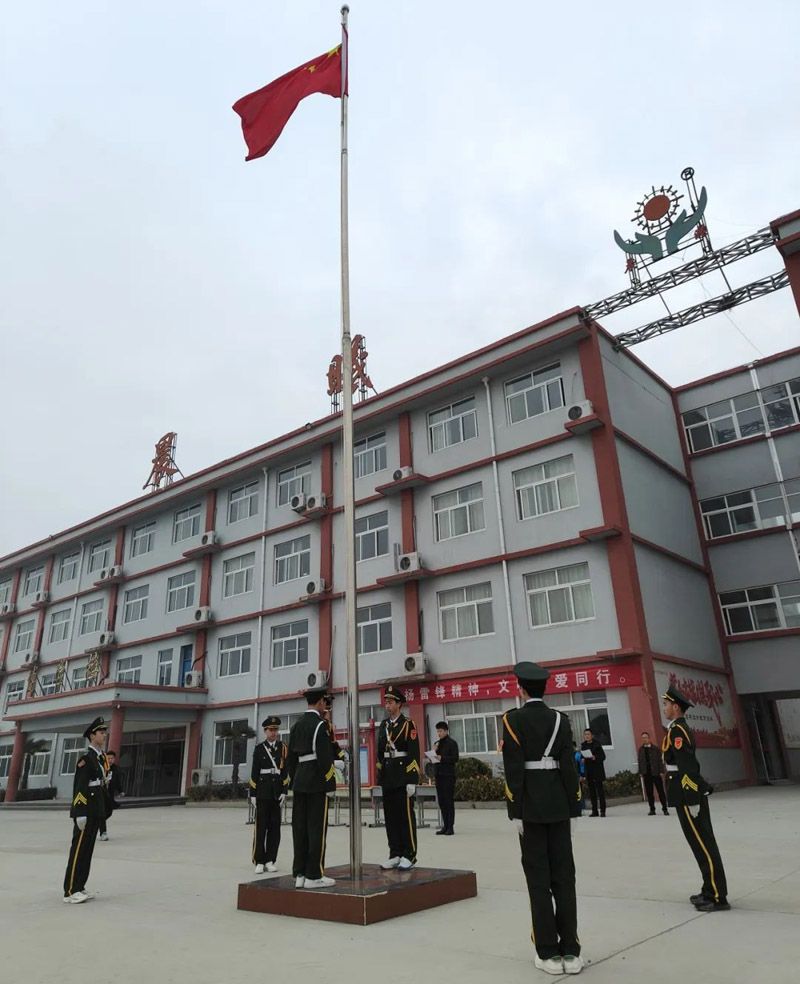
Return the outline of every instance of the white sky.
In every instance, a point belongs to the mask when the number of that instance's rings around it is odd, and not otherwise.
[[[247,164],[238,118],[229,108],[236,99],[339,43],[339,3],[308,0],[140,0],[136,3],[38,0],[5,8],[0,43],[0,388],[3,424],[0,434],[0,555],[136,497],[148,475],[153,444],[167,429],[179,432],[179,463],[185,475],[328,413],[325,371],[339,344],[339,102],[318,94],[302,103],[269,156]],[[654,184],[680,185],[680,170],[690,164],[709,193],[708,222],[715,245],[731,242],[800,206],[798,64],[800,5],[792,0],[706,0],[702,4],[576,3],[352,0],[351,7],[350,189],[352,329],[366,335],[371,376],[380,390],[576,304],[586,304],[625,288],[624,257],[611,239],[614,228],[631,237],[634,203]],[[799,343],[797,314],[788,290],[636,347],[633,351],[675,384]],[[734,286],[782,268],[777,250],[726,269]],[[724,292],[719,274],[667,296],[674,310]],[[614,333],[661,316],[660,302],[651,300],[603,322]]]

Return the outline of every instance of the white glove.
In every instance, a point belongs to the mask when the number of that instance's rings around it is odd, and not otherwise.
[[[286,794],[284,793],[279,796],[278,802],[282,806],[286,799]]]
[[[516,828],[517,834],[521,837],[524,832],[524,825],[522,819],[514,819],[513,822]]]
[[[79,830],[83,831],[87,824],[87,816],[82,816],[75,819],[75,822]]]
[[[335,792],[333,789],[332,791],[328,791],[326,794],[328,799],[330,800],[334,798],[335,796]]]
[[[406,790],[407,796],[410,798],[414,797],[416,792],[416,785],[412,784],[406,784]]]
[[[344,761],[340,759],[336,759],[333,763],[333,767],[339,771],[343,771],[345,765]]]

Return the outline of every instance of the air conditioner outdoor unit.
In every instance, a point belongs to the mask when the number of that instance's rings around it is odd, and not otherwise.
[[[191,670],[186,673],[184,679],[184,687],[189,688],[196,688],[202,686],[203,676],[201,671]]]
[[[198,624],[207,623],[212,621],[212,615],[210,607],[206,606],[202,606],[195,609],[193,616],[193,621]]]
[[[305,493],[300,493],[293,495],[290,501],[290,505],[293,510],[299,513],[301,513],[305,511],[307,507],[307,497]]]
[[[16,604],[9,602],[2,605],[0,612],[4,615],[14,614],[16,610]]]
[[[321,688],[327,686],[329,677],[328,671],[318,670],[308,674],[307,679],[307,686],[310,688]]]
[[[105,568],[101,571],[99,580],[103,581],[112,579],[120,576],[122,572],[122,568],[118,564],[110,567]]]
[[[420,570],[421,566],[420,558],[417,552],[413,552],[399,555],[397,562],[397,568],[399,572],[404,573],[414,572]]]
[[[428,661],[424,654],[420,653],[410,654],[406,656],[403,665],[403,671],[410,675],[426,674],[429,670]]]
[[[327,496],[322,493],[318,495],[310,495],[306,497],[305,507],[307,511],[326,508],[327,504]]]
[[[204,532],[201,538],[201,546],[209,546],[217,544],[218,540],[217,534],[215,530],[211,530]]]
[[[35,596],[35,604],[43,604],[49,602],[49,592],[45,591],[38,591]]]
[[[112,631],[107,631],[100,634],[98,644],[100,647],[109,646],[115,643],[115,633]]]
[[[413,473],[413,467],[405,465],[396,469],[393,473],[393,481],[399,481],[410,478]]]
[[[208,785],[210,781],[210,770],[203,768],[192,769],[191,776],[191,786],[194,787]]]
[[[314,595],[322,593],[328,590],[328,585],[324,578],[321,577],[316,580],[309,581],[306,585],[306,595]]]
[[[595,412],[591,401],[586,400],[572,405],[568,408],[567,414],[569,421],[575,421],[580,419],[583,417],[592,415]]]

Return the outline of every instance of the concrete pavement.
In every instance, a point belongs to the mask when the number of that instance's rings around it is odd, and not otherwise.
[[[109,823],[110,841],[96,845],[90,885],[98,899],[76,907],[61,904],[61,889],[70,833],[68,817],[49,811],[0,811],[0,913],[7,967],[31,984],[81,984],[104,973],[117,984],[141,984],[142,978],[160,984],[238,984],[302,973],[326,981],[371,984],[378,978],[413,984],[547,981],[549,976],[534,969],[527,898],[513,828],[500,810],[457,811],[455,838],[435,837],[432,828],[420,832],[420,863],[478,871],[478,898],[364,928],[239,912],[235,907],[237,882],[255,878],[248,860],[253,828],[244,825],[244,810],[195,807],[118,811]],[[699,873],[675,817],[647,816],[646,804],[611,807],[607,819],[580,819],[575,833],[580,933],[587,966],[583,978],[599,984],[672,984],[676,981],[775,984],[794,984],[800,976],[800,786],[784,786],[715,793],[710,806],[730,886],[731,913],[698,914],[687,902],[688,895],[700,889]],[[380,860],[386,855],[384,830],[364,828],[364,860]],[[348,829],[330,829],[328,864],[347,863]],[[278,868],[290,870],[290,830],[285,827]]]

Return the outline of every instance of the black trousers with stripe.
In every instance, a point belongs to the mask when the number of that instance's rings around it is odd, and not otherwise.
[[[293,866],[293,876],[305,876],[309,879],[320,879],[324,874],[325,853],[326,845],[328,800],[325,792],[302,793],[294,791],[292,802],[292,826],[294,853]]]
[[[440,776],[436,775],[436,785],[437,797],[440,811],[442,815],[442,829],[446,831],[453,831],[454,827],[455,808],[454,803],[455,775],[449,776]]]
[[[256,800],[256,816],[254,836],[253,863],[258,864],[276,862],[281,838],[281,805],[278,800],[264,800]]]
[[[417,843],[415,809],[416,797],[407,797],[406,786],[395,788],[382,788],[383,808],[390,857],[406,858],[416,863],[417,855]]]
[[[712,826],[708,801],[708,797],[704,796],[698,808],[681,805],[676,808],[682,830],[699,866],[702,876],[702,894],[711,900],[722,901],[727,899],[727,883],[724,869]]]
[[[580,945],[577,933],[577,912],[574,862],[572,849],[570,821],[566,820],[550,823],[524,822],[524,834],[520,837],[522,866],[526,877],[532,916],[532,938],[538,955],[542,960],[567,955],[580,955]]]
[[[87,817],[87,822],[83,831],[78,828],[77,823],[73,819],[73,833],[64,880],[64,893],[66,897],[84,889],[89,876],[92,857],[99,828],[99,819],[94,817]]]

